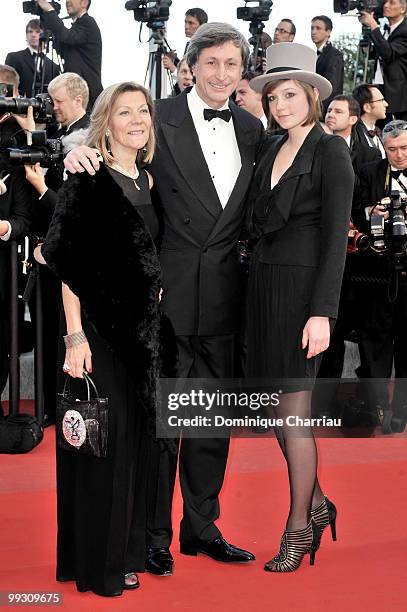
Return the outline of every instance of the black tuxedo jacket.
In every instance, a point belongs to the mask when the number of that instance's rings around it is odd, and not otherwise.
[[[354,221],[360,231],[369,233],[369,222],[366,220],[365,207],[374,205],[387,195],[385,186],[386,182],[386,177],[388,166],[388,160],[385,158],[364,165],[361,169],[359,175],[359,188],[356,200],[353,207],[355,216]]]
[[[95,20],[86,13],[80,18],[75,21],[70,29],[66,28],[63,21],[59,17],[55,11],[43,12],[43,19],[47,27],[52,31],[55,36],[55,45],[58,51],[64,60],[64,72],[76,72],[85,79],[88,85],[90,94],[89,109],[93,106],[94,102],[103,89],[101,81],[102,46],[101,34],[98,26]]]
[[[354,129],[352,134],[350,151],[352,164],[355,174],[355,179],[354,194],[352,210],[352,218],[353,216],[353,206],[359,201],[360,179],[359,177],[362,167],[368,163],[380,160],[382,158],[380,150],[376,147],[370,147],[363,135],[364,141],[359,140]]]
[[[363,121],[359,119],[355,125],[353,129],[352,134],[353,141],[364,145],[368,145],[368,131]],[[382,131],[378,130],[378,137],[381,142],[381,132]],[[374,148],[379,150],[373,142]]]
[[[271,137],[261,151],[250,193],[249,226],[258,242],[255,248],[255,257],[267,264],[285,266],[299,266],[315,268],[315,278],[309,316],[326,316],[336,319],[345,259],[348,228],[353,193],[354,175],[350,158],[349,148],[343,138],[326,134],[318,123],[308,134],[293,163],[272,190],[270,189],[271,173],[275,158],[288,136]]]
[[[35,59],[28,48],[23,50],[9,53],[8,54],[4,63],[13,67],[18,73],[20,77],[20,81],[19,88],[20,94],[28,97],[32,97],[32,88],[34,77],[35,63]],[[46,92],[48,84],[52,79],[60,74],[60,70],[58,66],[47,57],[45,57],[45,78],[44,83],[45,87],[44,92]],[[41,83],[37,80],[35,94],[39,93],[39,87]]]
[[[333,88],[331,96],[323,102],[324,114],[325,114],[330,102],[335,96],[343,93],[344,73],[344,61],[342,53],[328,42],[324,47],[320,55],[318,55],[316,66],[316,72],[330,81]]]
[[[157,101],[157,129],[158,145],[151,169],[162,208],[163,230],[161,245],[161,263],[163,271],[163,288],[162,307],[171,319],[177,335],[222,335],[234,333],[238,328],[240,302],[243,297],[239,290],[239,267],[236,250],[245,212],[245,197],[251,180],[256,153],[263,138],[263,128],[261,122],[231,102],[230,107],[241,157],[242,167],[234,188],[226,207],[222,208],[205,160],[188,106],[186,90],[178,97]]]
[[[384,84],[384,96],[389,105],[387,113],[407,112],[407,89],[406,85],[407,77],[407,19],[405,19],[392,33],[386,41],[378,27],[369,33],[382,68]]]

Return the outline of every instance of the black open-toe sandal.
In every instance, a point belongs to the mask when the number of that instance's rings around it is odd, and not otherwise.
[[[126,590],[130,590],[139,588],[140,585],[138,577],[136,573],[134,572],[130,572],[124,575],[124,589]],[[135,578],[135,582],[130,582],[130,581],[134,576]]]

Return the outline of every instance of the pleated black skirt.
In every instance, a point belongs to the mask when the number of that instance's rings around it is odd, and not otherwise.
[[[103,339],[99,337],[90,325],[82,321],[92,351],[93,369],[92,377],[96,385],[100,396],[107,396],[109,401],[109,425],[107,458],[99,458],[76,454],[57,448],[57,502],[58,524],[57,553],[57,580],[75,580],[79,591],[91,590],[100,595],[110,596],[122,594],[125,572],[144,570],[146,543],[147,478],[152,441],[145,433],[145,418],[139,402],[134,384],[124,366],[115,356]],[[85,382],[74,380],[71,387],[81,397],[85,397]]]
[[[254,257],[249,274],[247,301],[247,377],[253,379],[262,379],[266,384],[273,378],[284,384],[284,392],[312,389],[322,356],[306,359],[307,350],[301,348],[303,329],[310,315],[310,304],[316,272],[316,268],[300,266],[284,266],[259,262]]]

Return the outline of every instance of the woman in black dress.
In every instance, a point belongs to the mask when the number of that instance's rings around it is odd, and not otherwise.
[[[315,73],[316,53],[308,47],[293,43],[280,43],[267,50],[267,73],[252,80],[251,87],[262,93],[264,110],[286,131],[285,135],[272,137],[265,144],[256,165],[255,177],[249,199],[250,223],[256,241],[248,288],[248,377],[259,379],[267,386],[274,379],[284,392],[273,416],[283,419],[284,425],[276,434],[288,465],[291,499],[290,510],[278,555],[266,564],[265,569],[274,572],[284,572],[296,570],[305,554],[310,553],[312,562],[324,527],[330,523],[335,537],[336,508],[322,493],[317,478],[317,451],[311,428],[301,426],[288,417],[311,418],[310,398],[321,355],[329,344],[331,322],[336,318],[345,256],[354,177],[347,145],[340,137],[325,134],[318,122],[320,114],[320,101],[328,97],[331,91],[331,83]]]
[[[42,250],[44,260],[63,282],[63,298],[67,330],[64,369],[72,378],[82,378],[84,370],[91,373],[99,394],[109,400],[108,445],[106,458],[98,458],[57,449],[57,488],[58,522],[57,580],[75,580],[79,591],[91,590],[99,595],[121,595],[123,590],[139,587],[136,571],[144,570],[148,464],[152,438],[148,435],[155,427],[156,383],[159,371],[159,308],[160,270],[153,239],[158,234],[158,223],[150,199],[151,177],[139,164],[151,161],[154,152],[153,103],[148,91],[135,83],[128,82],[106,88],[96,101],[91,118],[88,144],[100,150],[104,163],[95,177],[84,174],[70,175],[59,194],[56,210]],[[73,380],[72,386],[85,383]]]

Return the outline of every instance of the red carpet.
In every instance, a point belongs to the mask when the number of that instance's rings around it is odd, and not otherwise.
[[[142,573],[140,590],[126,593],[120,598],[106,599],[89,593],[79,594],[72,583],[61,584],[54,581],[56,524],[55,519],[54,430],[47,428],[44,442],[29,455],[17,456],[0,455],[0,516],[1,532],[0,591],[61,592],[64,606],[46,606],[50,608],[69,610],[144,610],[243,611],[254,610],[354,612],[399,611],[406,609],[405,594],[407,538],[405,522],[407,514],[407,446],[405,438],[392,437],[369,439],[319,439],[321,480],[325,490],[338,506],[338,541],[334,543],[326,531],[314,568],[305,563],[294,574],[276,575],[264,572],[262,567],[277,551],[288,504],[288,490],[285,468],[275,440],[261,437],[249,439],[235,438],[232,442],[228,473],[222,496],[222,515],[219,526],[227,539],[254,552],[257,559],[252,565],[224,566],[204,556],[188,557],[178,554],[177,527],[174,540],[175,576],[163,579]],[[174,513],[175,525],[179,523],[181,504],[180,494],[177,489]]]

